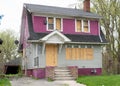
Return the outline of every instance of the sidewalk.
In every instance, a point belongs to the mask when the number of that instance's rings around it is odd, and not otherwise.
[[[14,79],[11,81],[10,81],[12,85],[13,86],[87,86],[82,84],[77,83],[75,83],[77,82],[73,80],[65,81],[55,81],[49,82],[45,80],[41,79],[37,80],[27,77],[22,77],[24,78]]]

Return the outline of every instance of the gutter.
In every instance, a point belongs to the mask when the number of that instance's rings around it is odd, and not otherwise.
[[[96,45],[100,44],[103,45],[108,44],[110,43],[106,43],[94,42],[66,42],[64,43],[76,44],[92,44]],[[32,42],[36,43],[41,42],[41,43],[45,41],[35,40],[29,40],[26,42],[30,43],[34,43]]]

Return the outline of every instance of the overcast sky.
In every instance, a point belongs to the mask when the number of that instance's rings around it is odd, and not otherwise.
[[[0,31],[7,29],[13,29],[17,34],[20,30],[21,18],[23,3],[39,4],[42,5],[56,6],[63,7],[71,7],[68,5],[72,5],[73,7],[73,4],[77,3],[78,0],[0,0],[0,15],[3,14],[4,16],[1,22],[0,29]],[[80,0],[82,1],[84,0]]]

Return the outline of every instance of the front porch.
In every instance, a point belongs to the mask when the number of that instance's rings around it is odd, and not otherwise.
[[[27,71],[27,76],[41,79],[43,78],[55,80],[73,80],[77,78],[78,76],[78,67],[77,66],[73,66],[69,67],[71,66],[67,67],[58,67],[48,66],[50,67],[43,68],[29,69]]]

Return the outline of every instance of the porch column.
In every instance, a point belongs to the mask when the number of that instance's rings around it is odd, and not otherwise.
[[[46,43],[44,41],[43,43],[42,49],[42,53],[43,55],[45,51],[45,47]]]

